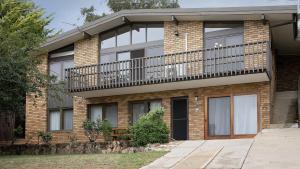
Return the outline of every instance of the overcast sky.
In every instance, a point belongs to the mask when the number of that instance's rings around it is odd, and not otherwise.
[[[60,30],[67,31],[75,27],[74,25],[82,26],[84,19],[80,16],[80,9],[84,7],[89,7],[92,5],[96,8],[96,12],[100,14],[104,12],[105,13],[112,13],[106,5],[107,0],[33,0],[37,5],[45,9],[47,15],[52,15],[54,20],[50,23],[49,28],[53,28],[57,31]],[[182,8],[196,8],[219,7],[226,7],[233,6],[231,7],[246,6],[259,6],[282,5],[289,5],[296,4],[298,0],[179,0],[180,6]]]

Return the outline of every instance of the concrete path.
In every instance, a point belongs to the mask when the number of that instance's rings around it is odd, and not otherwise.
[[[300,169],[300,128],[285,128],[283,129],[268,129],[264,130],[255,137],[255,139],[210,140],[200,141],[186,141],[177,146],[169,153],[150,164],[142,169],[164,169],[168,168],[175,169],[200,169],[204,168],[209,169],[280,169]]]
[[[300,169],[300,128],[286,128],[284,129],[273,129],[263,130],[260,134],[256,136],[253,146],[251,148],[243,166],[243,169]]]
[[[158,159],[146,166],[142,167],[142,169],[167,169],[171,168],[177,164],[180,161],[186,157],[190,154],[196,149],[204,143],[204,141],[185,141],[173,149],[168,153],[162,157]]]

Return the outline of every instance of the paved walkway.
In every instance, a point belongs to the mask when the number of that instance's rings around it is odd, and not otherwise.
[[[287,128],[285,129],[267,129],[258,134],[255,139],[212,140],[198,141],[186,141],[177,146],[169,153],[150,164],[150,165],[143,167],[143,169],[194,169],[200,169],[204,168],[211,169],[261,169],[259,168],[266,169],[300,169],[300,129],[296,128]]]

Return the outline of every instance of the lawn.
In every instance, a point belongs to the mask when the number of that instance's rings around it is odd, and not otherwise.
[[[31,168],[30,169],[44,168],[48,169],[67,168],[73,169],[86,168],[91,169],[95,168],[102,169],[134,169],[139,168],[147,164],[164,155],[167,152],[139,152],[141,153],[123,154],[87,154],[65,155],[39,155],[33,156],[29,155],[11,156],[0,156],[0,169],[10,169],[12,168],[25,169]]]

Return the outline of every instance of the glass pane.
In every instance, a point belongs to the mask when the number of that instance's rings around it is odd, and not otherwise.
[[[221,23],[205,23],[205,33],[212,32],[225,32],[227,30],[239,28],[243,27],[243,23],[235,22],[237,23],[228,23],[225,22]]]
[[[73,124],[73,110],[64,110],[64,130],[72,130]]]
[[[164,50],[163,46],[159,46],[155,47],[147,48],[146,52],[147,51],[146,57],[159,56],[163,55],[164,54]]]
[[[156,100],[154,101],[150,101],[150,111],[153,110],[154,110],[161,107],[161,101],[160,100]]]
[[[222,97],[218,98],[209,98],[208,103],[208,122],[209,136],[228,135],[230,135],[230,97]]]
[[[123,27],[119,29],[118,28],[117,34],[118,32],[117,37],[117,46],[122,46],[131,44],[130,43],[130,27],[128,26],[124,26],[126,27]]]
[[[60,116],[60,112],[58,111],[50,111],[49,113],[50,119],[49,117],[50,122],[49,129],[50,127],[50,131],[60,130],[60,123],[61,125]]]
[[[57,78],[56,81],[58,81],[62,80],[62,73],[61,75],[62,71],[62,63],[60,62],[51,62],[49,68],[50,66],[50,68],[49,72],[51,76],[55,76]]]
[[[90,108],[90,119],[91,121],[96,122],[98,118],[99,119],[102,120],[102,106],[98,105],[92,105]]]
[[[109,32],[105,34],[101,35],[100,40],[101,38],[101,49],[107,48],[111,48],[116,46],[115,42],[116,42],[115,32],[113,31],[111,32]]]
[[[121,61],[130,60],[130,52],[121,52],[123,53],[118,53],[117,56],[117,61]]]
[[[136,24],[132,26],[132,42],[133,44],[146,42],[146,30],[145,25],[140,24]]]
[[[163,24],[150,24],[148,25],[147,26],[147,39],[148,43],[150,41],[163,40],[164,38],[164,31]]]
[[[130,52],[121,52],[123,53],[118,53],[117,56],[117,60],[119,61],[124,61],[122,62],[117,63],[119,64],[119,80],[124,83],[128,82],[130,78]]]
[[[117,105],[108,105],[107,107],[106,105],[105,119],[109,121],[112,125],[112,127],[117,127],[118,117]]]
[[[64,61],[63,62],[63,76],[62,77],[64,81],[65,79],[65,69],[74,67],[74,60],[66,60]]]
[[[256,134],[257,132],[257,96],[255,95],[244,95],[242,96],[234,96],[234,134]]]
[[[145,105],[144,103],[136,103],[132,104],[132,121],[133,123],[137,122],[138,119],[145,114],[146,110]]]
[[[115,53],[108,53],[106,54],[99,54],[101,55],[100,58],[100,63],[102,64],[106,63],[110,63],[116,61],[116,57]]]

